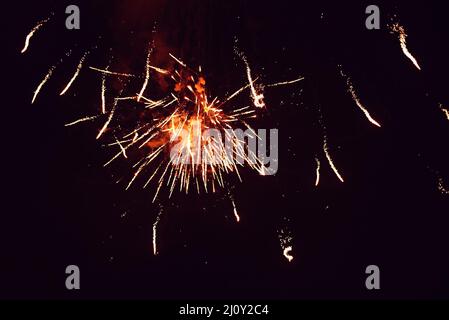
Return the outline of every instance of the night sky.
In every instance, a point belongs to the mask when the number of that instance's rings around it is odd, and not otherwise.
[[[130,1],[61,1],[17,2],[3,9],[2,32],[2,125],[3,194],[0,289],[0,298],[57,299],[123,298],[158,299],[449,299],[449,197],[438,190],[439,178],[449,187],[449,123],[438,104],[449,108],[448,80],[449,30],[442,1],[409,2],[233,1]],[[130,172],[129,163],[122,161],[111,167],[102,168],[114,153],[95,138],[102,121],[66,128],[64,124],[99,111],[101,76],[84,69],[66,97],[58,96],[85,50],[93,49],[87,65],[105,66],[112,52],[117,70],[141,73],[145,63],[147,43],[154,37],[160,49],[155,62],[163,62],[164,53],[172,52],[191,66],[203,66],[211,94],[222,96],[247,82],[244,67],[234,54],[235,38],[262,82],[271,83],[305,77],[302,83],[264,90],[267,111],[254,127],[279,129],[279,170],[276,176],[263,177],[248,169],[242,171],[243,183],[234,176],[228,177],[242,221],[236,224],[226,192],[198,195],[177,193],[169,200],[165,191],[159,200],[164,209],[158,229],[159,256],[153,256],[152,230],[160,205],[152,203],[155,186],[142,190],[142,182],[125,191]],[[420,73],[402,53],[397,36],[390,33],[387,25],[395,14],[408,33],[408,47],[423,67]],[[361,101],[383,128],[378,128],[369,123],[348,93],[345,80],[340,76],[338,64],[351,79]],[[66,5],[77,4],[81,10],[81,31],[69,31],[64,27]],[[72,264],[81,267],[81,291],[68,291],[65,287],[65,267]],[[381,290],[368,291],[365,287],[365,267],[374,264],[381,270]],[[294,259],[290,264],[283,256],[278,236],[280,228],[291,231]],[[381,30],[366,30],[366,6],[377,3],[381,13]],[[345,181],[341,184],[329,166],[323,152],[323,129],[325,125],[330,152]],[[25,55],[19,54],[29,30],[54,11],[53,19],[35,34]],[[50,67],[64,58],[34,104],[30,103],[35,89]],[[321,185],[315,189],[315,155],[321,160]]]

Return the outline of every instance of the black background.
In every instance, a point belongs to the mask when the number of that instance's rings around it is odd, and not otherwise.
[[[365,7],[371,3],[360,2],[258,1],[77,1],[81,9],[81,31],[67,31],[64,26],[66,4],[58,1],[18,2],[11,5],[2,4],[2,109],[3,207],[1,211],[2,243],[0,298],[75,298],[227,299],[370,298],[449,298],[448,199],[437,190],[439,176],[449,182],[447,142],[449,126],[437,103],[449,105],[447,85],[449,46],[444,6],[440,2],[380,3],[382,30],[370,31],[365,28]],[[159,206],[151,203],[154,189],[142,190],[139,184],[124,192],[125,183],[114,183],[119,177],[127,177],[126,165],[102,168],[112,153],[94,139],[101,122],[69,128],[63,124],[99,110],[99,77],[86,69],[65,98],[58,95],[86,48],[99,45],[88,64],[105,65],[110,47],[123,70],[138,72],[145,64],[145,49],[156,21],[160,42],[190,65],[202,65],[208,76],[208,85],[215,95],[223,95],[245,82],[244,70],[233,55],[234,36],[239,39],[239,48],[246,53],[254,71],[267,83],[293,79],[302,74],[307,79],[298,85],[265,90],[268,112],[258,125],[280,130],[280,166],[276,177],[261,177],[245,171],[243,184],[230,177],[242,223],[235,224],[231,204],[224,194],[195,196],[178,194],[171,200],[160,198],[165,210],[158,231],[159,256],[152,256],[152,228]],[[395,13],[407,30],[409,47],[424,69],[419,73],[402,53],[396,36],[389,33],[386,25]],[[351,77],[362,102],[383,126],[380,130],[369,123],[351,99],[336,66],[340,64]],[[318,108],[322,111],[331,153],[346,182],[341,184],[329,167],[322,152],[322,133]],[[73,54],[62,62],[34,105],[30,104],[34,89],[49,69],[71,48]],[[294,236],[293,263],[286,262],[279,244],[278,230],[286,225]],[[372,263],[381,269],[381,291],[365,290],[365,268]],[[65,290],[66,265],[77,264],[81,270],[81,291]],[[54,12],[54,18],[33,37],[27,54],[20,54],[25,36],[36,22]],[[314,189],[316,153],[322,161],[321,185]]]

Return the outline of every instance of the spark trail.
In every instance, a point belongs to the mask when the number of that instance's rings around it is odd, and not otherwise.
[[[125,77],[136,78],[137,76],[132,74],[126,73],[113,72],[106,69],[102,69],[90,66],[89,69],[99,72],[106,75],[114,76]]]
[[[72,122],[65,125],[67,127],[73,126],[84,122],[92,121],[98,118],[99,116],[97,115],[95,116],[89,117],[85,117]]]
[[[231,201],[233,208],[234,217],[235,217],[237,223],[239,223],[241,220],[240,215],[238,213],[235,201],[233,196],[229,193],[229,197]]]
[[[266,87],[274,87],[287,85],[294,84],[301,81],[305,79],[304,77],[299,77],[299,78],[294,80],[281,82],[276,83],[272,84],[266,85]]]
[[[30,42],[31,39],[37,31],[43,27],[51,18],[52,15],[46,19],[39,22],[37,24],[30,32],[26,37],[24,46],[21,52],[23,55],[28,49]]]
[[[33,105],[36,99],[43,87],[46,83],[51,77],[53,73],[56,68],[56,65],[51,67],[44,78],[38,86],[35,91],[31,102]]]
[[[436,186],[438,191],[443,195],[449,196],[449,190],[445,185],[445,183],[441,174],[439,171],[433,168],[428,164],[425,163],[425,165],[427,169],[431,174],[434,180],[435,178],[436,182]],[[421,154],[418,154],[418,158],[422,160],[422,158]]]
[[[264,108],[265,106],[264,99],[264,95],[263,94],[258,92],[255,86],[255,80],[253,80],[252,76],[252,72],[246,56],[236,48],[234,50],[237,55],[241,58],[245,65],[246,69],[246,74],[247,76],[253,102],[255,107],[260,108]]]
[[[163,208],[161,204],[159,207],[160,209],[156,219],[153,225],[153,237],[152,241],[153,245],[153,255],[158,255],[157,240],[157,228],[160,221],[161,216],[163,213]]]
[[[323,141],[323,149],[330,166],[334,172],[335,174],[341,182],[345,182],[343,178],[336,167],[333,161],[329,152],[329,150],[327,141],[327,137],[325,134]]]
[[[78,76],[83,66],[85,60],[89,54],[89,52],[86,52],[81,59],[73,76],[66,86],[62,91],[60,94],[60,96],[64,95],[69,89],[74,82]]]
[[[145,79],[142,87],[140,93],[139,93],[137,98],[137,102],[140,102],[145,91],[147,87],[149,81],[150,75],[150,60],[152,52],[152,48],[151,46],[148,50],[147,58],[146,62],[145,73]]]
[[[348,92],[351,94],[352,98],[361,111],[363,112],[365,116],[368,120],[370,122],[374,125],[378,127],[382,127],[381,126],[375,119],[373,119],[369,112],[363,105],[358,97],[350,78],[350,77],[345,74],[342,69],[340,65],[339,67],[341,76],[346,80],[346,83],[348,88]]]
[[[46,83],[47,83],[52,76],[54,72],[57,67],[64,59],[64,57],[63,57],[53,66],[49,69],[46,75],[42,81],[40,83],[36,89],[33,96],[31,104],[35,104],[34,103],[37,97]],[[67,57],[71,55],[72,51],[70,50],[64,55]]]
[[[398,23],[393,23],[390,27],[391,32],[397,35],[400,43],[400,46],[404,54],[414,65],[417,69],[421,71],[421,68],[416,58],[412,55],[407,46],[407,36],[408,36],[405,30],[405,28]]]
[[[101,95],[101,112],[102,114],[106,114],[106,75],[104,74],[102,74]]]
[[[315,186],[318,187],[320,180],[320,169],[321,165],[320,161],[317,156],[315,159],[317,167],[316,168],[316,177]]]

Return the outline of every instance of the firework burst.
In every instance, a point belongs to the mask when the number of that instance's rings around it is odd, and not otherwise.
[[[152,181],[156,182],[156,191],[152,201],[155,201],[163,188],[168,189],[170,198],[176,189],[188,193],[192,187],[198,192],[215,192],[217,187],[225,188],[225,176],[233,173],[241,180],[239,167],[248,166],[262,175],[266,174],[263,162],[253,150],[245,151],[243,139],[235,133],[235,128],[242,128],[251,133],[253,139],[259,139],[255,130],[250,126],[249,121],[256,119],[260,108],[258,99],[253,106],[233,108],[229,103],[249,87],[253,93],[255,81],[250,78],[250,83],[241,87],[234,93],[222,99],[210,96],[206,86],[205,77],[200,68],[196,72],[172,54],[169,55],[176,63],[172,71],[150,65],[151,49],[148,54],[143,85],[139,93],[134,96],[116,97],[112,106],[107,113],[107,119],[97,136],[98,140],[108,131],[112,132],[115,141],[108,146],[118,147],[117,152],[107,165],[122,156],[128,160],[127,153],[138,149],[142,155],[133,165],[134,172],[127,186],[128,190],[136,180],[147,171],[151,172],[144,185],[145,187]],[[141,105],[142,113],[151,113],[152,121],[136,123],[130,130],[124,130],[118,125],[113,125],[120,108],[127,101],[133,101]],[[154,99],[145,93],[152,92],[148,86],[152,72],[158,73],[171,82],[171,90],[164,98]],[[103,75],[116,76],[135,76],[90,67]],[[215,136],[208,134],[212,129],[225,134],[227,144]],[[105,108],[104,97],[105,88],[103,79],[102,86],[102,114]],[[74,124],[92,120],[92,116],[70,123]],[[245,59],[245,64],[249,68]]]
[[[220,97],[213,95],[208,83],[206,74],[201,67],[190,67],[183,58],[169,52],[170,65],[164,66],[152,65],[155,52],[154,42],[150,42],[146,53],[145,66],[141,75],[113,69],[110,60],[107,66],[86,66],[92,50],[84,52],[76,66],[75,71],[65,84],[59,95],[64,96],[72,87],[83,69],[96,73],[101,79],[99,94],[101,98],[98,114],[86,116],[66,124],[66,127],[103,120],[96,135],[97,140],[104,139],[107,147],[113,148],[115,154],[104,164],[105,168],[121,158],[132,166],[132,174],[126,185],[127,191],[140,181],[143,188],[154,185],[153,202],[159,202],[163,194],[172,197],[175,192],[214,193],[223,188],[231,203],[236,223],[242,221],[235,200],[226,182],[230,174],[242,181],[241,169],[248,168],[261,175],[268,174],[263,157],[245,146],[245,138],[235,132],[239,130],[249,133],[247,137],[257,140],[261,140],[256,129],[257,120],[268,108],[265,102],[265,89],[301,83],[303,77],[264,85],[251,67],[248,58],[235,47],[234,51],[243,63],[246,83],[236,85],[233,93]],[[377,127],[381,127],[360,100],[350,78],[339,65],[340,74],[346,82],[347,90],[356,105],[370,123]],[[397,23],[390,25],[391,32],[397,35],[404,55],[421,71],[420,65],[407,47],[405,28]],[[323,156],[339,181],[344,182],[343,176],[332,159],[325,127],[320,118],[323,131],[322,150]],[[290,263],[293,259],[292,234],[285,228],[278,232],[283,255]],[[51,67],[34,92],[32,99],[33,104],[63,60]],[[164,208],[159,203],[159,211],[153,226],[153,254],[158,255],[157,231]],[[131,92],[123,87],[117,95],[107,83],[112,79],[139,88]],[[48,22],[49,18],[38,23],[27,36],[22,54],[28,50],[31,38]],[[123,110],[133,110],[137,119],[131,123],[124,123]],[[315,187],[320,185],[320,172],[322,164],[317,154]],[[438,190],[447,196],[443,180],[438,178]],[[244,93],[248,93],[246,103],[236,99]],[[439,104],[441,110],[449,120],[448,110]],[[157,86],[161,78],[168,87]]]

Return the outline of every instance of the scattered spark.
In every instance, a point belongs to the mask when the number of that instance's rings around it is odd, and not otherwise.
[[[37,23],[37,24],[30,32],[26,37],[24,46],[21,52],[22,54],[26,52],[29,46],[30,42],[31,39],[38,30],[51,19],[51,15],[50,17]]]
[[[69,89],[78,76],[83,66],[83,64],[85,60],[89,53],[90,52],[86,52],[81,59],[73,76],[69,82],[60,94],[60,96],[64,95]]]
[[[439,106],[440,110],[443,112],[446,117],[446,118],[449,122],[449,110],[446,108],[440,103]]]
[[[436,179],[436,185],[439,192],[443,195],[449,195],[449,191],[446,186],[444,181],[443,178],[438,170],[434,169],[428,164],[426,164],[426,167],[428,170],[432,175],[432,177]],[[418,154],[418,158],[422,158],[421,154]]]
[[[315,159],[317,167],[316,170],[316,179],[315,186],[318,187],[320,180],[320,166],[321,168],[320,160],[316,157]]]
[[[449,190],[445,188],[444,182],[442,178],[440,176],[438,179],[438,189],[441,193],[441,194],[445,195],[449,195]]]
[[[293,238],[289,229],[288,228],[284,228],[279,230],[278,235],[280,242],[281,247],[283,256],[289,261],[287,262],[291,262],[294,258],[292,254],[293,248],[292,244]]]
[[[410,52],[407,47],[407,43],[406,39],[408,35],[407,34],[404,27],[402,26],[398,23],[393,23],[395,24],[390,25],[390,28],[391,32],[397,34],[399,39],[401,48],[404,54],[415,66],[418,70],[422,70],[416,59]]]
[[[264,95],[257,92],[253,82],[251,74],[251,70],[247,62],[245,60],[245,62],[247,65],[247,75],[251,90],[252,96],[254,100],[254,105],[259,108],[261,108],[265,107],[265,103],[263,102],[264,96]]]
[[[341,68],[341,66],[339,66],[340,70],[340,73],[343,78],[346,79],[346,83],[348,87],[348,91],[351,95],[353,99],[356,104],[365,115],[368,120],[369,121],[373,124],[378,127],[382,127],[381,126],[376,120],[374,120],[368,111],[362,104],[356,93],[353,85],[349,76],[346,75]]]

